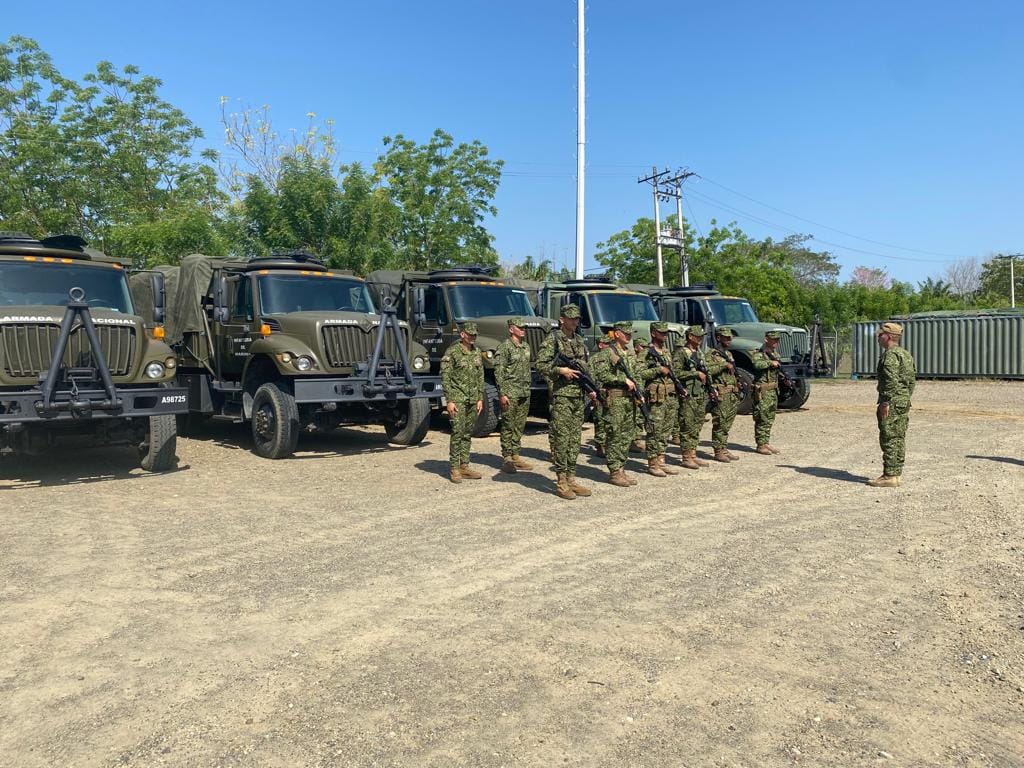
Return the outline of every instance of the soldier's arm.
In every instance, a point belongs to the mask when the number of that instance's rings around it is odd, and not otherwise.
[[[500,394],[505,394],[510,384],[510,370],[511,362],[509,358],[508,348],[504,342],[498,347],[495,357],[494,369],[495,381]]]
[[[716,351],[711,351],[705,358],[706,365],[709,373],[712,377],[716,377],[726,370],[728,364],[724,357]]]
[[[478,352],[480,359],[480,364],[473,382],[475,391],[475,399],[479,401],[484,399],[485,389],[485,380],[483,358],[483,352]]]
[[[543,376],[554,379],[557,375],[556,366],[552,363],[555,355],[555,348],[553,334],[549,334],[542,343],[537,355],[536,366],[539,373]]]
[[[457,389],[455,379],[453,375],[453,367],[452,363],[451,352],[447,351],[442,358],[440,369],[443,389],[449,399],[452,399],[457,393]]]
[[[606,353],[605,355],[593,362],[592,369],[592,375],[598,383],[604,385],[625,384],[625,378],[618,364],[615,362],[616,358]]]
[[[682,382],[686,382],[698,378],[697,371],[688,364],[689,354],[690,350],[686,347],[680,347],[674,352],[672,360],[672,366],[677,378]]]
[[[755,371],[764,371],[770,369],[770,360],[766,355],[758,351],[756,351],[751,353],[750,358],[752,366]]]
[[[912,356],[908,353],[906,354],[907,366],[907,374],[908,379],[907,384],[909,394],[912,396],[916,386],[916,367]]]

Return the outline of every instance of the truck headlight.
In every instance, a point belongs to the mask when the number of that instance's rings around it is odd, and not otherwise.
[[[294,359],[293,364],[297,370],[304,372],[309,371],[313,366],[313,360],[308,356],[302,355],[304,356],[299,356]]]
[[[145,369],[145,375],[151,379],[158,379],[163,377],[165,372],[165,366],[159,362],[150,362]]]
[[[173,357],[167,357],[164,362],[165,367],[169,370],[176,368],[176,359]]]
[[[427,365],[427,361],[424,357],[416,355],[413,359],[412,363],[412,367],[416,370],[420,370],[424,369]]]

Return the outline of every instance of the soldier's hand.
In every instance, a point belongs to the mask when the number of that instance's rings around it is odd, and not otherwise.
[[[697,371],[697,373],[699,380],[702,384],[706,382],[706,375],[702,372]]]
[[[510,400],[507,395],[502,395],[499,402],[502,410],[507,410],[510,405]]]
[[[588,392],[588,396],[591,402],[597,402],[598,396],[597,398],[597,394],[593,392]]]
[[[770,363],[770,367],[778,369],[781,365],[781,363],[777,360],[771,360]]]
[[[571,380],[579,379],[579,373],[573,369],[568,367],[563,367],[558,370],[562,376]]]
[[[659,373],[664,376],[668,376],[671,372],[671,369],[665,366],[661,366],[659,369]]]
[[[449,418],[453,418],[457,411],[458,410],[456,404],[452,401],[447,402],[446,410]]]
[[[627,380],[626,385],[629,391],[635,391],[636,387],[635,383],[631,380]]]
[[[735,373],[735,368],[734,364],[730,363],[727,363],[726,366],[727,370],[731,373]]]
[[[478,400],[476,403],[476,414],[479,416],[483,412],[484,404],[483,400]]]
[[[886,419],[889,417],[890,409],[890,404],[880,404],[877,410],[877,414],[879,419]]]

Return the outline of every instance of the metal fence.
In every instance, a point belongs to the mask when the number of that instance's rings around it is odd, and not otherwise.
[[[897,320],[904,326],[903,346],[913,355],[919,378],[975,378],[1024,379],[1024,315],[976,315],[971,316],[916,317]],[[857,376],[875,376],[881,351],[875,336],[883,321],[854,323],[852,339],[852,375]]]

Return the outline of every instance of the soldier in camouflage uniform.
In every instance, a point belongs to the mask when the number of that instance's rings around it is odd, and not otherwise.
[[[483,410],[484,384],[484,370],[481,352],[475,347],[477,328],[476,323],[466,322],[460,327],[460,340],[446,350],[441,362],[442,384],[447,402],[447,412],[451,422],[450,451],[450,478],[453,483],[460,483],[464,479],[480,479],[482,475],[469,467],[471,439],[476,420]]]
[[[596,401],[593,408],[593,416],[595,427],[594,441],[597,455],[602,457],[606,455],[607,433],[607,417],[606,410],[601,401]],[[607,357],[606,351],[612,341],[606,336],[601,336],[596,340],[597,351],[589,360],[590,367]]]
[[[778,403],[778,382],[781,363],[776,353],[780,340],[780,334],[775,331],[770,331],[765,334],[764,344],[760,349],[749,353],[754,373],[753,416],[756,447],[755,452],[762,455],[771,455],[780,453],[779,449],[770,444],[770,438]]]
[[[645,454],[647,449],[646,444],[647,428],[640,410],[636,408],[636,420],[634,438],[630,446],[630,452]],[[634,354],[638,362],[642,365],[646,357],[646,350],[650,343],[648,337],[641,335],[635,335],[632,340]],[[643,383],[638,380],[638,383]]]
[[[883,475],[867,482],[874,487],[899,487],[905,458],[905,441],[909,420],[909,412],[916,381],[915,363],[909,351],[899,346],[904,328],[898,323],[888,322],[882,325],[877,336],[879,344],[883,350],[877,369],[878,408],[876,413],[879,432],[879,440],[883,458]]]
[[[559,329],[551,332],[542,344],[537,357],[537,370],[549,379],[550,407],[549,428],[551,445],[557,477],[556,494],[563,499],[591,496],[591,491],[578,483],[575,472],[580,447],[584,413],[584,393],[577,381],[579,373],[555,361],[558,352],[579,363],[588,373],[586,347],[576,333],[581,311],[576,304],[566,304],[560,309]]]
[[[670,376],[671,354],[667,347],[668,335],[668,323],[659,321],[651,324],[652,342],[641,359],[640,367],[647,401],[651,417],[651,426],[646,435],[646,453],[648,461],[648,473],[658,477],[678,474],[676,470],[667,466],[665,456],[669,439],[678,424],[678,407],[679,401],[674,384]],[[655,359],[655,355],[659,356],[664,365]]]
[[[526,333],[522,325],[522,318],[514,317],[507,321],[509,337],[499,345],[496,351],[494,367],[496,383],[499,391],[501,409],[500,440],[503,459],[502,472],[514,473],[518,470],[531,470],[533,466],[520,457],[520,449],[530,405],[531,359],[530,347],[525,341]]]
[[[698,370],[695,364],[695,358],[706,364],[706,359],[699,346],[705,334],[704,328],[699,325],[692,325],[686,329],[686,343],[676,347],[673,356],[673,369],[677,377],[687,390],[689,396],[680,400],[679,414],[681,457],[681,466],[693,470],[709,466],[707,462],[698,458],[696,453],[700,432],[706,417],[706,374]]]
[[[639,365],[630,343],[632,332],[632,323],[627,320],[614,323],[614,344],[607,349],[607,357],[592,366],[594,378],[603,388],[608,416],[608,439],[606,454],[610,483],[620,487],[629,487],[638,483],[626,474],[622,468],[628,458],[629,447],[636,433],[636,407],[632,394],[640,386]]]
[[[717,346],[707,352],[707,365],[712,381],[712,388],[716,393],[715,403],[712,407],[712,443],[715,461],[726,463],[739,460],[739,457],[731,453],[727,446],[729,433],[736,416],[739,403],[741,399],[733,355],[729,350],[734,335],[732,329],[720,326],[715,333]]]

